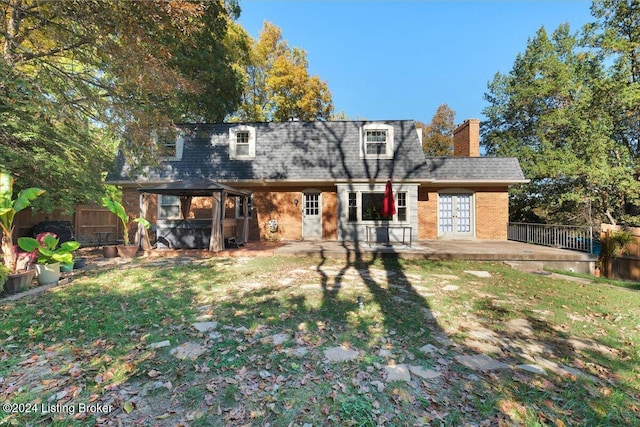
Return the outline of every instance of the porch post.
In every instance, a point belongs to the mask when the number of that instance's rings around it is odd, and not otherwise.
[[[242,238],[242,242],[245,243],[248,241],[249,216],[248,218],[249,213],[248,206],[249,196],[245,195],[243,195],[243,219]]]
[[[212,205],[212,221],[210,242],[209,247],[209,251],[214,252],[218,252],[222,250],[221,239],[222,239],[221,230],[221,212],[222,204],[220,200],[220,193],[214,192],[212,195],[213,202]]]
[[[220,218],[221,216],[220,229],[220,244],[221,250],[225,250],[224,239],[224,229],[226,214],[226,208],[227,192],[223,190],[221,193],[221,211]]]
[[[143,250],[147,250],[151,249],[151,245],[148,233],[148,229],[141,224],[139,222],[136,234],[136,240],[140,246],[141,245]],[[139,203],[140,217],[146,219],[148,208],[148,202],[150,195],[145,193],[141,193],[139,197]]]

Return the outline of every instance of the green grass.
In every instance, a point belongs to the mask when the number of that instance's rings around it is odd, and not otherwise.
[[[110,403],[114,409],[111,413],[82,415],[0,412],[0,425],[94,425],[99,422],[131,424],[138,420],[147,420],[147,425],[334,425],[338,426],[499,424],[503,422],[519,425],[639,425],[640,375],[640,293],[596,283],[588,285],[518,272],[498,263],[403,261],[384,259],[365,261],[352,257],[349,261],[297,258],[217,259],[146,264],[142,259],[123,268],[92,272],[45,294],[2,304],[0,318],[0,392],[4,401],[14,403]],[[538,345],[546,360],[582,371],[588,378],[548,373],[544,377],[519,370],[476,372],[460,364],[455,357],[476,353],[469,346],[473,331],[491,330],[502,347],[501,361],[514,365],[527,362],[515,344],[523,342]],[[386,383],[384,365],[402,363],[440,371],[439,379]],[[359,357],[352,362],[329,363],[323,358],[326,348],[343,345],[359,351]],[[205,351],[193,360],[175,358],[170,350],[186,342],[201,344]],[[190,325],[202,319],[218,321],[217,330],[201,334]],[[512,320],[526,321],[534,333],[527,337],[507,326]],[[488,270],[492,278],[476,278],[463,270]],[[576,350],[567,340],[580,338],[592,346]],[[277,347],[269,339],[281,333],[289,338]],[[440,349],[433,355],[418,351],[427,343]],[[152,349],[149,344],[169,340],[171,346]],[[364,298],[364,308],[358,307],[357,296]]]
[[[625,280],[611,279],[604,277],[597,277],[589,274],[572,272],[566,271],[565,270],[547,269],[547,271],[568,276],[586,279],[590,280],[594,283],[598,284],[602,284],[620,287],[625,288],[632,290],[640,290],[640,282]]]

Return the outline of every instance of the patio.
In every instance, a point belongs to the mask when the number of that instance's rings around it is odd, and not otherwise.
[[[382,245],[369,245],[362,242],[358,244],[351,242],[288,242],[274,251],[274,255],[287,256],[298,256],[303,255],[310,256],[343,257],[360,252],[359,256],[365,259],[376,257],[396,257],[404,259],[447,260],[500,261],[507,262],[516,267],[532,270],[548,267],[586,273],[592,273],[597,257],[586,253],[511,241],[461,240],[431,240],[414,242],[411,247],[403,245],[393,245],[389,247]]]
[[[366,260],[378,257],[395,257],[403,259],[450,260],[500,261],[529,270],[542,269],[546,267],[569,270],[576,272],[591,273],[597,257],[586,253],[511,241],[429,240],[414,242],[411,246],[395,244],[390,246],[375,244],[329,241],[248,242],[245,247],[221,251],[217,253],[202,251],[178,250],[153,250],[145,252],[145,256],[156,257],[173,256],[190,254],[200,256],[245,256],[249,257],[260,256],[299,256],[345,258],[356,254]]]

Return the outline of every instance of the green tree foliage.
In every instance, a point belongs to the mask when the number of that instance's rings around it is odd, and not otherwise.
[[[184,120],[221,120],[237,107],[241,94],[240,73],[231,63],[242,49],[229,34],[228,28],[238,11],[234,2],[195,0],[156,1],[82,0],[72,1],[0,0],[3,17],[0,29],[2,53],[0,62],[0,164],[15,176],[17,187],[39,186],[49,190],[42,199],[41,208],[68,207],[91,200],[98,200],[102,192],[101,179],[119,144],[130,156],[146,162],[152,160],[155,149],[149,130],[170,127],[173,122]]]
[[[266,21],[258,39],[251,42],[250,55],[244,59],[244,90],[240,107],[234,119],[244,121],[284,121],[293,119],[304,120],[317,120],[328,119],[332,116],[333,107],[331,94],[326,84],[317,76],[310,76],[308,72],[308,63],[305,51],[297,48],[290,48],[282,36],[281,29]]]
[[[590,48],[564,23],[550,37],[542,27],[528,43],[525,52],[517,56],[511,71],[505,75],[497,72],[484,97],[491,104],[483,111],[488,119],[482,126],[482,142],[488,155],[515,156],[519,158],[526,176],[532,182],[512,191],[512,220],[582,224],[590,221],[637,222],[638,196],[640,189],[637,178],[637,154],[624,139],[623,135],[634,131],[621,123],[620,115],[627,116],[621,109],[627,96],[620,92],[619,72],[606,69],[602,51]]]
[[[592,5],[592,14],[598,21],[585,26],[585,44],[597,50],[603,59],[612,64],[608,71],[609,77],[602,85],[601,89],[603,101],[609,106],[611,113],[613,132],[616,141],[626,146],[629,151],[634,158],[640,157],[640,2],[636,1],[608,0],[595,0]]]
[[[424,151],[427,156],[449,156],[453,155],[453,136],[455,128],[454,119],[455,121],[455,112],[446,104],[442,104],[437,109],[430,123],[429,124],[417,123],[417,127],[422,128],[422,146]]]

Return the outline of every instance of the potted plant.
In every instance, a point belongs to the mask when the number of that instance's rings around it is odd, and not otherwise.
[[[33,187],[25,189],[19,192],[17,198],[13,200],[13,187],[14,179],[9,173],[0,171],[0,227],[2,231],[2,238],[1,247],[3,255],[3,263],[7,274],[6,281],[3,281],[5,290],[9,293],[14,293],[27,289],[35,274],[34,270],[29,269],[29,258],[22,257],[23,262],[19,262],[17,247],[13,243],[14,219],[16,214],[30,205],[31,201],[35,199],[46,191],[39,188]]]
[[[74,258],[73,263],[73,269],[81,269],[85,267],[86,265],[87,258],[83,257],[78,257],[80,258]]]
[[[60,277],[60,268],[61,264],[73,264],[73,259],[72,252],[76,250],[80,247],[80,243],[73,241],[67,241],[59,244],[59,240],[55,234],[51,233],[42,233],[35,238],[27,237],[22,237],[18,239],[18,244],[22,250],[36,254],[37,258],[37,263],[36,267],[38,283],[42,285],[58,282]]]
[[[124,258],[133,258],[138,251],[139,245],[136,244],[132,245],[129,238],[129,228],[131,224],[136,223],[142,224],[146,229],[150,228],[150,224],[149,221],[141,217],[130,219],[123,206],[120,202],[114,200],[108,197],[103,197],[102,201],[104,206],[114,214],[121,220],[123,228],[123,245],[118,245],[117,248],[118,255]]]

